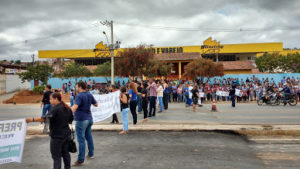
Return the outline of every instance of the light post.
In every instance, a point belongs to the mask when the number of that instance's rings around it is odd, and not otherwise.
[[[122,42],[117,41],[115,45],[114,43],[113,36],[113,21],[109,21],[107,20],[103,22],[101,21],[99,22],[103,25],[109,26],[111,29],[111,44],[109,45],[109,49],[111,53],[111,84],[114,84],[114,50],[119,48],[121,43]],[[109,44],[108,38],[105,32],[103,30],[103,33],[106,37],[108,44]]]

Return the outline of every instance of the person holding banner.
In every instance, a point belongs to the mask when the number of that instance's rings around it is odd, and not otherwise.
[[[76,122],[75,125],[75,130],[77,138],[77,141],[79,145],[79,152],[77,161],[72,165],[75,166],[79,166],[83,164],[85,159],[85,140],[87,140],[88,148],[88,158],[94,159],[94,145],[91,128],[93,124],[93,118],[91,112],[91,105],[94,105],[96,108],[98,105],[94,97],[88,92],[86,90],[87,85],[83,82],[82,81],[76,84],[76,91],[78,91],[78,94],[75,99],[75,104],[71,107]]]
[[[71,159],[69,151],[69,140],[71,135],[71,131],[69,125],[70,124],[72,123],[73,119],[73,115],[71,110],[69,106],[62,101],[62,98],[60,94],[60,93],[55,92],[57,93],[52,93],[50,96],[50,102],[53,106],[50,111],[46,116],[46,118],[50,118],[49,119],[50,125],[50,134],[49,134],[51,138],[50,143],[50,151],[52,156],[53,162],[53,168],[56,169],[60,169],[61,167],[61,158],[63,158],[64,164],[64,168],[66,169],[70,169],[71,167]],[[33,122],[44,122],[45,118],[26,118],[26,123]]]
[[[114,113],[113,116],[111,123],[112,124],[117,123],[115,124],[119,124],[118,118],[116,113]],[[115,85],[111,85],[109,89],[110,92],[114,92],[117,91],[116,86]]]
[[[118,134],[127,134],[128,132],[128,114],[129,110],[128,105],[128,98],[126,92],[126,87],[122,87],[121,90],[120,100],[121,102],[121,112],[123,124],[123,131],[122,131]]]

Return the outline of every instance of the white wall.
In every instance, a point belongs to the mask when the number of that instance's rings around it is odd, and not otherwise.
[[[26,89],[30,89],[31,85],[30,86],[30,82],[26,82],[22,83],[21,80],[18,75],[9,75],[5,74],[7,75],[0,75],[0,94],[8,93],[13,92],[19,90]]]

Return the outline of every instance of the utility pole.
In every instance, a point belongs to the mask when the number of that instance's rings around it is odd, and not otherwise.
[[[113,33],[113,21],[107,21],[107,20],[103,22],[100,21],[101,24],[103,25],[110,26],[111,30],[111,44],[109,48],[111,53],[111,84],[115,85],[114,84],[114,48]]]
[[[35,57],[34,53],[31,57],[32,57],[32,65],[34,65],[34,55]]]

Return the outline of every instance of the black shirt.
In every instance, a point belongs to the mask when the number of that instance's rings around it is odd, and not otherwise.
[[[50,127],[49,125],[50,131],[50,136],[53,138],[62,138],[62,139],[67,137],[70,136],[71,132],[70,127],[69,129],[69,124],[71,124],[73,120],[73,115],[71,109],[66,110],[63,104],[58,104],[53,107],[50,110],[46,117],[49,118],[50,122]]]
[[[137,91],[140,93],[142,91],[142,87],[138,86],[140,87],[137,87]]]
[[[147,100],[148,98],[147,97],[148,93],[147,89],[143,88],[142,89],[140,93],[142,93],[142,102],[149,101]],[[143,93],[145,96],[146,97],[143,97]]]
[[[52,92],[50,91],[46,91],[43,96],[43,97],[42,101],[44,105],[46,104],[50,104],[50,96]]]
[[[127,98],[127,103],[123,103],[122,100],[120,100],[121,104],[121,111],[124,109],[129,107],[128,104],[128,98],[129,98],[128,94],[125,94],[125,95]],[[121,95],[123,95],[122,93]]]
[[[196,88],[195,90],[193,89],[191,90],[192,94],[192,98],[198,98],[197,92],[198,94],[199,92]]]

